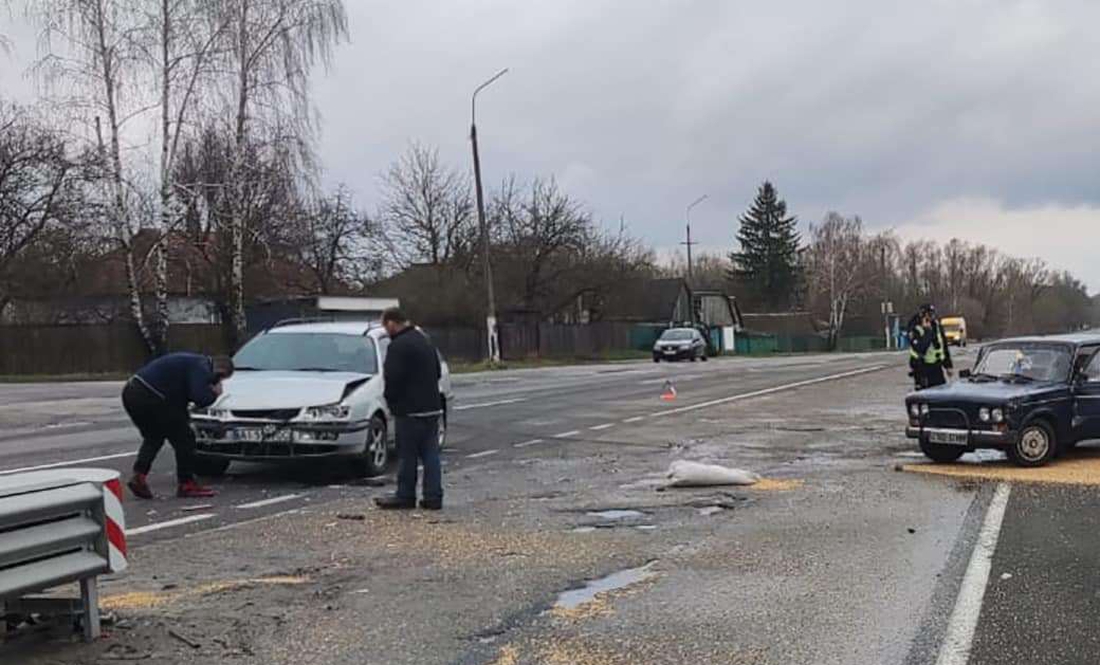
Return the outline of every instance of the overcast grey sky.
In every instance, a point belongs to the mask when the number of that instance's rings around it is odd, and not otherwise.
[[[829,210],[861,215],[872,229],[895,228],[904,236],[981,240],[1018,256],[1039,256],[1058,268],[1070,269],[1100,292],[1100,186],[1096,169],[1100,146],[1100,3],[1095,0],[927,0],[920,2],[782,0],[765,3],[736,0],[392,0],[347,0],[352,42],[339,47],[333,69],[315,80],[316,100],[324,121],[320,147],[327,182],[347,182],[367,209],[377,202],[377,176],[413,139],[437,146],[446,161],[468,168],[469,92],[503,66],[512,71],[478,98],[484,175],[491,184],[513,171],[521,177],[552,175],[608,224],[624,216],[632,231],[657,248],[671,250],[682,239],[684,206],[703,193],[711,198],[693,211],[695,236],[705,247],[726,250],[732,243],[736,219],[765,177],[772,180],[805,225]],[[29,89],[9,59],[0,69],[0,91]],[[13,25],[20,62],[34,56],[27,28]]]

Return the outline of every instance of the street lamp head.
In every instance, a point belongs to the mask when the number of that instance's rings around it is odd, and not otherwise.
[[[478,94],[484,89],[509,72],[509,68],[505,68],[477,87],[473,93],[471,103],[471,126],[476,125],[476,99]]]

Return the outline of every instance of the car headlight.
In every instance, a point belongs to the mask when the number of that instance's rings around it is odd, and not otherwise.
[[[914,418],[919,418],[920,414],[921,414],[920,410],[920,406],[916,403],[912,403],[909,408],[910,415]]]
[[[991,417],[993,422],[998,423],[1004,422],[1004,414],[1003,409],[999,408],[994,408],[991,412]]]
[[[991,415],[989,407],[982,407],[979,411],[979,420],[988,423],[991,419]]]
[[[350,414],[350,406],[343,404],[331,404],[322,406],[308,407],[302,413],[303,418],[311,420],[340,420],[347,419]]]
[[[922,415],[926,415],[930,412],[930,408],[928,404],[921,404],[920,408],[920,412]]]

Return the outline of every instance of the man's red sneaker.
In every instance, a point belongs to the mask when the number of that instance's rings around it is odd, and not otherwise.
[[[131,492],[137,497],[141,499],[152,500],[154,496],[148,484],[146,474],[141,474],[135,473],[127,484]]]
[[[210,498],[217,495],[216,491],[208,487],[202,486],[193,480],[179,483],[177,494],[178,498]]]

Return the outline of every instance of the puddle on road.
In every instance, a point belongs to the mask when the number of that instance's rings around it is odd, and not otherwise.
[[[560,594],[554,606],[555,610],[571,611],[596,600],[598,595],[628,587],[645,581],[657,575],[651,569],[657,561],[651,561],[645,565],[637,568],[623,570],[612,574],[600,579],[589,581],[585,587],[564,592]]]
[[[646,515],[638,510],[619,509],[608,510],[595,512],[590,512],[586,513],[587,516],[600,518],[607,520],[619,520],[641,518]]]

